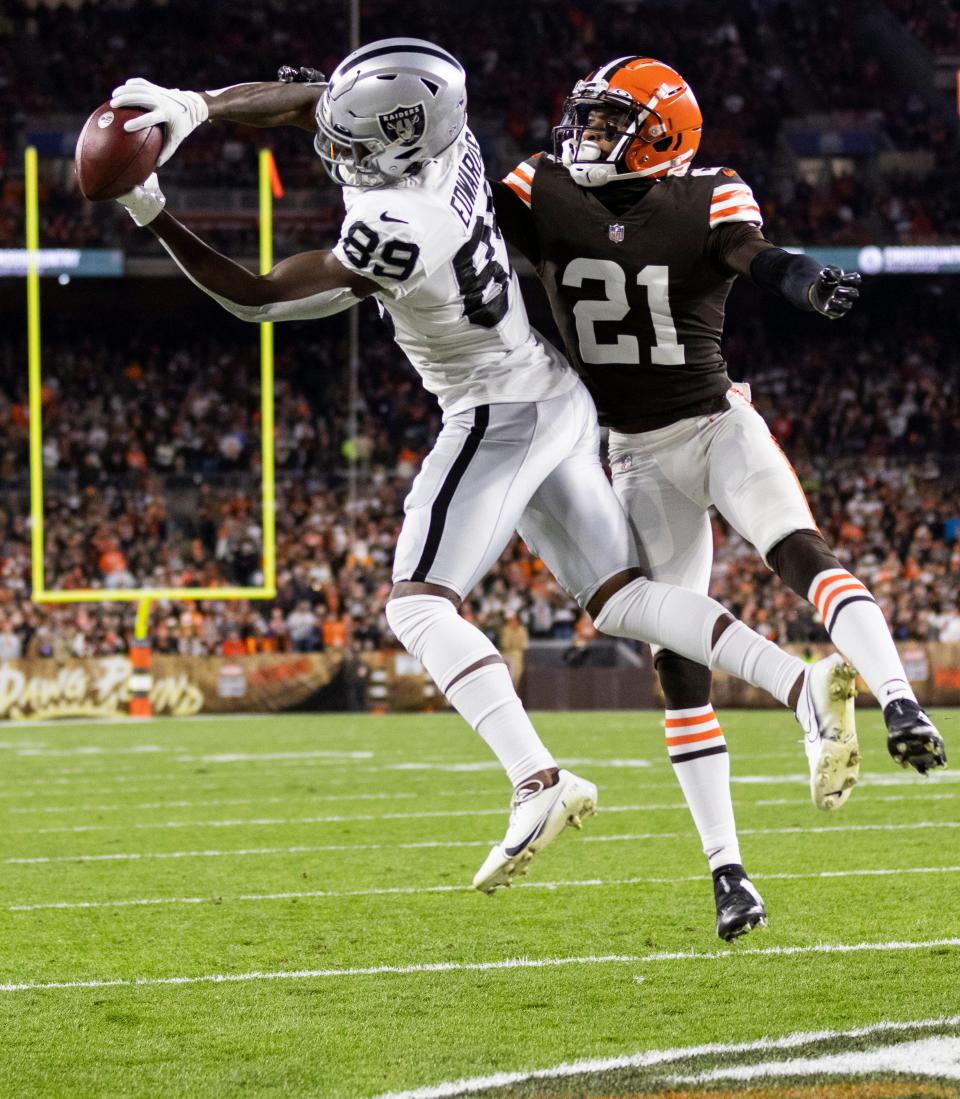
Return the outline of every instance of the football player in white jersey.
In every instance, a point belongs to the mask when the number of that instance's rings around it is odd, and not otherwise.
[[[120,199],[138,225],[148,226],[191,280],[235,315],[249,321],[322,318],[372,296],[393,321],[396,338],[443,409],[443,427],[406,500],[386,618],[399,640],[424,666],[451,704],[492,748],[515,788],[509,827],[475,876],[474,885],[486,893],[508,884],[561,829],[594,812],[596,786],[560,768],[525,714],[505,663],[487,638],[457,612],[462,600],[498,558],[516,529],[550,563],[562,584],[606,633],[652,641],[764,688],[794,710],[813,748],[811,782],[832,769],[834,755],[854,742],[851,669],[836,655],[809,667],[745,627],[707,596],[645,579],[628,523],[600,465],[597,415],[589,394],[562,355],[532,332],[494,215],[480,151],[466,124],[465,72],[450,54],[427,41],[394,39],[371,43],[343,60],[326,84],[251,84],[209,93],[184,92],[133,79],[116,91],[112,104],[151,109],[128,128],[162,122],[168,127],[160,164],[206,117],[261,125],[294,124],[316,131],[315,149],[344,194],[346,213],[335,247],[297,254],[260,277],[213,251],[166,212],[156,176]],[[718,932],[732,938],[766,919],[761,899],[747,878],[718,905]]]

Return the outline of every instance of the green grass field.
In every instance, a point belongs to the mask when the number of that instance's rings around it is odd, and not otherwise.
[[[333,715],[4,727],[0,732],[3,893],[0,950],[0,1096],[439,1096],[465,1093],[443,1083],[477,1078],[470,1095],[604,1095],[953,1096],[960,1085],[960,774],[948,771],[929,782],[895,768],[886,755],[878,711],[859,711],[865,779],[840,813],[819,814],[808,801],[803,750],[789,714],[722,713],[737,781],[734,791],[745,861],[766,900],[771,925],[726,948],[715,936],[712,892],[698,841],[665,756],[658,714],[544,714],[537,723],[556,755],[600,786],[600,811],[580,835],[568,831],[534,862],[527,884],[489,899],[468,888],[473,873],[505,825],[509,788],[484,744],[454,715],[383,717]],[[960,742],[957,711],[936,714],[954,754]]]

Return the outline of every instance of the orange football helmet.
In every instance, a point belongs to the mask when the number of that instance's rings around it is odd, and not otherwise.
[[[561,123],[553,129],[555,156],[568,168],[575,182],[591,188],[622,178],[654,178],[685,173],[699,146],[703,119],[693,91],[678,72],[667,65],[651,58],[628,56],[603,65],[578,82],[565,103]],[[601,147],[598,141],[613,142],[610,152]]]

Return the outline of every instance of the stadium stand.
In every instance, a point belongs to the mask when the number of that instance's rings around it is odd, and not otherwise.
[[[665,1],[578,3],[491,1],[492,18],[480,24],[466,7],[410,1],[400,29],[391,3],[364,4],[364,35],[422,34],[437,38],[463,58],[470,74],[470,116],[494,171],[549,143],[549,129],[573,80],[644,33],[635,47],[670,59],[691,79],[707,118],[700,163],[731,163],[752,184],[764,210],[769,238],[783,244],[849,245],[960,241],[957,122],[950,73],[958,33],[955,4],[900,0],[726,5],[721,19],[710,0],[687,0],[680,36],[676,4]],[[97,317],[92,290],[49,293],[44,325],[47,576],[58,587],[258,583],[260,566],[258,369],[252,332],[223,317],[178,282],[135,279],[107,286],[119,310]],[[755,399],[795,464],[826,535],[876,593],[898,638],[924,640],[958,633],[960,368],[949,333],[960,304],[952,280],[901,277],[869,281],[861,307],[840,326],[801,316],[745,287],[733,294],[726,347],[733,377],[751,381]],[[277,432],[279,593],[274,603],[174,605],[157,616],[156,649],[187,654],[386,647],[393,644],[382,613],[404,494],[439,426],[439,414],[368,309],[363,318],[361,405],[356,433],[349,434],[342,322],[284,327],[278,341]],[[12,0],[0,18],[0,249],[22,244],[20,149],[28,138],[42,148],[41,235],[44,246],[119,247],[133,258],[161,253],[113,204],[82,204],[72,173],[72,143],[87,110],[130,74],[195,88],[271,77],[281,61],[331,67],[346,30],[334,19],[319,26],[308,0],[282,0],[268,28],[260,11],[168,0],[56,6]],[[132,635],[133,607],[41,608],[30,603],[25,359],[12,323],[0,342],[0,655],[124,652]],[[255,149],[264,139],[259,131],[207,127],[186,144],[163,173],[172,209],[232,256],[256,251]],[[522,625],[533,639],[568,638],[585,628],[569,600],[518,540],[468,603],[470,615],[493,637]],[[718,522],[714,592],[747,621],[780,640],[823,640],[822,629],[730,529]],[[302,132],[270,133],[287,193],[276,211],[277,254],[324,242],[339,220],[336,195]],[[539,328],[551,330],[535,285],[526,280]],[[360,490],[347,493],[347,456],[356,456]],[[94,36],[110,47],[95,57],[77,44]],[[165,315],[150,311],[160,285]]]

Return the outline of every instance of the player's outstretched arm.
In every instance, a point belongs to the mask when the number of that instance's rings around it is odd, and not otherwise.
[[[114,90],[110,103],[113,108],[135,107],[143,109],[146,113],[128,121],[124,128],[131,133],[160,123],[165,126],[165,141],[157,162],[158,167],[166,163],[186,137],[205,121],[227,121],[262,127],[290,125],[311,131],[315,129],[314,113],[324,85],[319,83],[287,82],[261,82],[242,84],[207,92],[188,91],[161,87],[143,78],[131,78]]]
[[[126,208],[138,226],[148,227],[191,281],[233,314],[248,322],[315,319],[343,311],[379,289],[375,283],[344,267],[331,251],[321,250],[302,253],[282,261],[264,276],[257,275],[212,248],[164,210],[165,200],[155,173],[143,184],[117,200]]]
[[[711,234],[711,244],[716,258],[730,270],[748,277],[756,284],[779,295],[800,310],[817,312],[831,319],[841,319],[852,309],[858,299],[861,276],[856,272],[846,272],[835,266],[823,267],[809,256],[791,253],[774,245],[766,239],[754,224],[730,224],[717,227]]]

